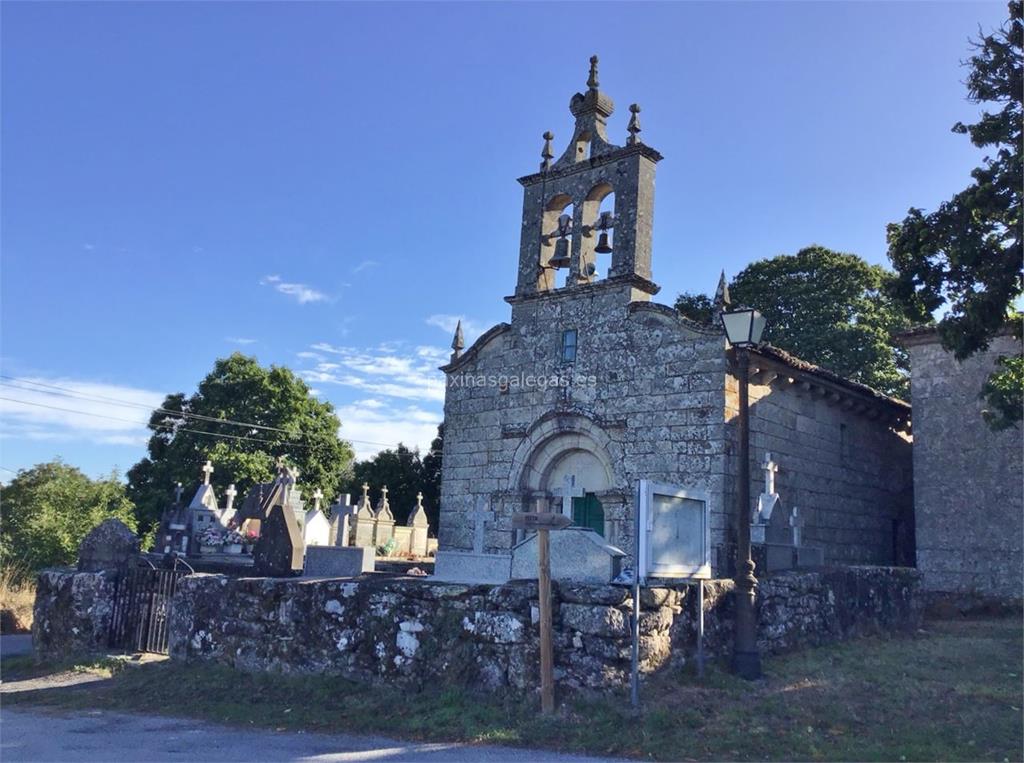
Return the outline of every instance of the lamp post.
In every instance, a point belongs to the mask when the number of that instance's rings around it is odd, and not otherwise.
[[[755,594],[757,585],[751,551],[750,532],[750,486],[749,399],[749,348],[759,345],[767,320],[757,311],[749,308],[737,308],[721,313],[721,320],[730,344],[735,348],[739,386],[738,438],[739,442],[739,473],[736,559],[735,564],[735,630],[732,666],[735,673],[744,679],[753,680],[761,677],[760,655],[757,646],[757,621],[755,611]]]

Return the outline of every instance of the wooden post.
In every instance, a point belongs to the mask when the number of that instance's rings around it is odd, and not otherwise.
[[[542,713],[549,715],[554,712],[554,692],[551,591],[549,534],[548,529],[538,529],[539,588],[540,630],[540,672]]]
[[[512,527],[516,529],[536,531],[538,544],[538,578],[540,642],[540,674],[542,714],[549,715],[554,713],[554,688],[552,630],[551,578],[549,532],[563,529],[571,524],[571,519],[562,514],[533,512],[511,514]]]

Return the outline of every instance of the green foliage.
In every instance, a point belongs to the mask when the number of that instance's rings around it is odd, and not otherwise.
[[[988,406],[983,412],[983,417],[993,430],[998,431],[1015,426],[1021,419],[1021,412],[1024,407],[1024,356],[1004,356],[999,358],[999,367],[989,378],[983,387],[982,396],[986,401]]]
[[[674,307],[683,316],[697,323],[708,325],[714,323],[717,319],[712,298],[704,294],[695,294],[683,291],[677,298]]]
[[[987,150],[980,166],[972,171],[973,183],[929,214],[912,207],[903,222],[888,225],[889,256],[898,274],[892,290],[912,318],[924,321],[941,308],[946,310],[937,326],[944,346],[960,360],[983,348],[1003,328],[1009,311],[1024,289],[1021,219],[1023,175],[1021,151],[1024,81],[1022,62],[1024,34],[1021,0],[1009,3],[1009,20],[998,30],[974,43],[974,53],[966,64],[971,68],[966,81],[969,102],[997,106],[995,112],[983,111],[977,124],[955,124],[952,131],[967,135],[976,147]]]
[[[153,432],[148,444],[148,454],[128,472],[129,494],[138,508],[140,521],[149,526],[157,521],[171,498],[175,484],[180,481],[187,489],[199,481],[201,465],[209,458],[215,466],[212,482],[220,494],[233,482],[241,497],[256,483],[272,480],[276,458],[283,455],[300,470],[300,480],[307,495],[319,487],[330,501],[339,482],[351,472],[352,448],[337,437],[340,424],[330,404],[311,397],[309,387],[287,367],[261,367],[255,358],[236,353],[218,361],[190,398],[181,393],[169,395],[150,419],[149,427]],[[224,419],[258,425],[249,427],[220,423],[209,419]]]
[[[78,546],[88,532],[105,519],[118,518],[134,531],[137,527],[134,506],[126,496],[125,487],[116,473],[102,479],[92,480],[79,470],[56,460],[23,470],[2,490],[3,522],[0,528],[0,565],[22,565],[33,572],[45,567],[74,564]]]
[[[752,263],[737,275],[729,286],[732,304],[757,308],[768,320],[764,340],[802,359],[888,394],[903,397],[907,392],[907,356],[893,341],[891,335],[909,325],[898,306],[886,293],[894,276],[883,267],[869,264],[856,255],[838,252],[819,246],[809,246],[792,255],[782,255]],[[685,317],[710,325],[715,319],[712,301],[708,296],[683,293],[675,305]]]
[[[352,477],[342,481],[338,493],[350,493],[356,500],[362,493],[362,486],[364,482],[370,486],[371,502],[375,508],[379,499],[380,488],[387,485],[389,504],[397,522],[404,524],[416,503],[416,492],[423,492],[423,501],[431,528],[435,533],[438,528],[441,473],[441,456],[443,444],[443,423],[426,456],[421,458],[418,449],[410,449],[400,442],[395,449],[383,450],[372,458],[355,463]]]

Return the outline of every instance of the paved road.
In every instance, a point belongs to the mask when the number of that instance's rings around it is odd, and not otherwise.
[[[0,758],[6,763],[17,761],[71,761],[75,763],[119,761],[180,761],[189,763],[212,761],[306,761],[320,763],[336,763],[356,761],[404,761],[486,763],[515,762],[581,763],[606,760],[511,748],[405,742],[380,737],[246,730],[184,719],[120,714],[95,711],[72,717],[24,709],[4,709],[0,713]]]

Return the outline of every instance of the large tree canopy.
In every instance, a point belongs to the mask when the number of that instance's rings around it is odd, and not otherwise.
[[[893,291],[915,320],[926,320],[937,311],[944,311],[937,326],[944,346],[960,360],[987,346],[1012,315],[1019,336],[1021,329],[1020,315],[1013,316],[1014,304],[1024,289],[1021,206],[1024,181],[1021,152],[1024,87],[1022,64],[1024,33],[1021,0],[1009,3],[1009,19],[1000,29],[975,43],[966,82],[969,102],[992,105],[993,111],[983,110],[979,121],[972,125],[955,124],[952,131],[967,135],[975,146],[988,152],[971,175],[974,182],[930,213],[912,207],[903,222],[888,226],[889,256],[898,274]],[[1000,359],[1001,367],[984,390],[991,409],[985,416],[994,427],[1003,427],[1021,419],[1024,396],[1024,371],[1019,356]]]
[[[68,565],[75,563],[79,544],[91,529],[107,518],[118,518],[133,530],[137,528],[133,504],[125,495],[125,487],[116,473],[102,479],[92,480],[79,470],[60,461],[53,461],[22,470],[0,493],[3,509],[3,521],[0,527],[0,564],[33,571],[49,566]]]
[[[904,396],[907,388],[906,355],[892,340],[891,335],[907,325],[906,317],[886,292],[893,275],[881,266],[871,265],[855,255],[837,252],[820,246],[809,246],[792,255],[782,255],[752,263],[735,277],[729,287],[732,302],[756,308],[769,320],[764,340],[805,360],[889,394]],[[681,294],[675,306],[684,315],[699,322],[708,323],[715,319],[710,298],[703,295]]]
[[[300,470],[300,483],[307,495],[319,487],[330,501],[340,481],[351,472],[352,448],[337,437],[340,424],[330,404],[313,398],[307,385],[290,370],[279,366],[261,367],[256,359],[237,353],[216,362],[213,371],[201,381],[196,392],[188,397],[180,393],[167,396],[162,407],[153,413],[148,426],[153,432],[148,445],[148,455],[128,472],[129,496],[135,501],[140,521],[149,524],[155,522],[170,499],[175,483],[180,482],[188,489],[199,481],[201,465],[208,459],[214,462],[213,484],[220,494],[232,482],[242,496],[253,484],[272,479],[276,459],[283,456]]]

